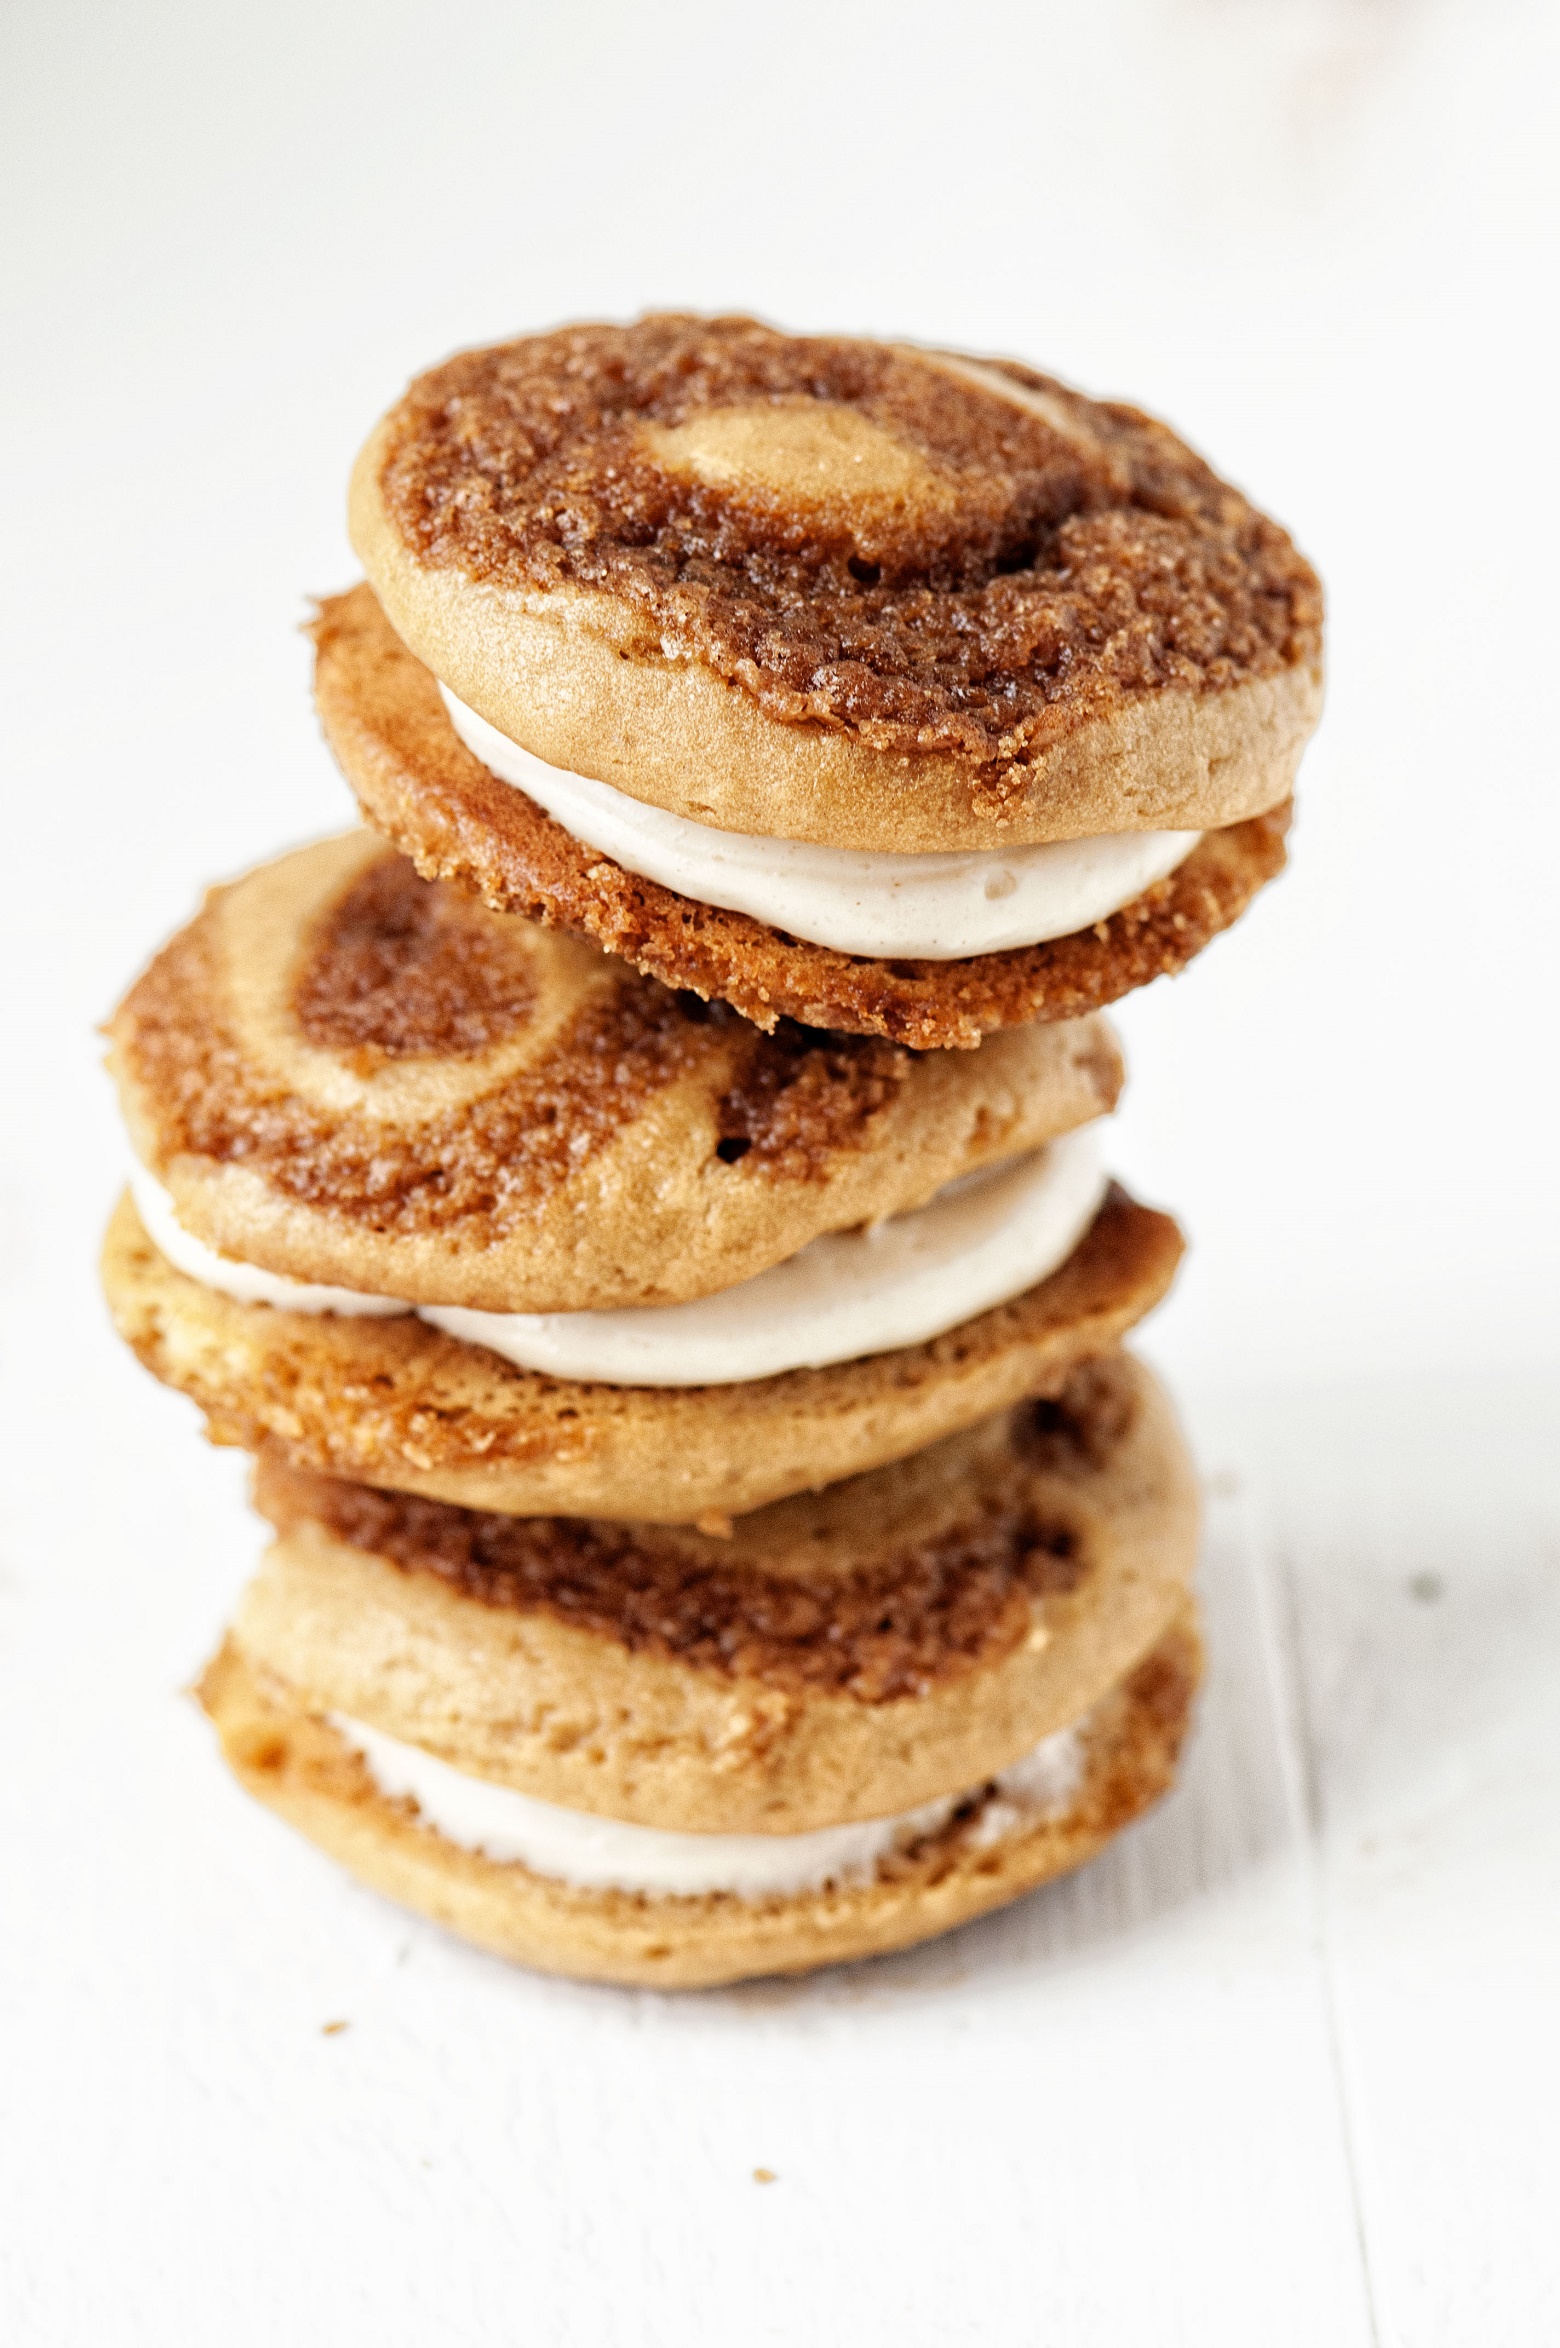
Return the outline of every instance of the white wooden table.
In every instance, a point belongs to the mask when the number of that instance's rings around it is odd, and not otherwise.
[[[200,1450],[184,1411],[100,1347],[83,1383],[103,1412],[67,1543],[51,1538],[60,1488],[14,1490],[2,1697],[8,1924],[0,1943],[7,2067],[3,2186],[11,2339],[31,2343],[345,2342],[684,2348],[775,2340],[1231,2348],[1538,2348],[1560,2336],[1554,2212],[1560,2168],[1560,1383],[1204,1397],[1193,1422],[1213,1488],[1204,1580],[1213,1670],[1182,1789],[1093,1869],[939,1945],[817,1978],[682,1998],[576,1988],[505,1969],[361,1892],[232,1787],[182,1686],[255,1551],[236,1461]]]

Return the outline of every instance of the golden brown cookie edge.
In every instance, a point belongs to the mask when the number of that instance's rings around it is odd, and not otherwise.
[[[1023,1296],[917,1348],[737,1386],[699,1389],[624,1389],[548,1379],[413,1320],[294,1315],[235,1301],[177,1272],[148,1240],[128,1193],[117,1204],[102,1247],[102,1283],[119,1333],[151,1374],[197,1403],[212,1441],[257,1451],[272,1443],[301,1466],[498,1513],[605,1515],[674,1523],[746,1511],[897,1459],[1024,1397],[1056,1391],[1077,1363],[1107,1351],[1168,1292],[1184,1247],[1174,1221],[1115,1188],[1069,1261]]]

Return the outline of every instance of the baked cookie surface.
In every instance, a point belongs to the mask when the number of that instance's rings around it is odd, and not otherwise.
[[[1284,863],[1287,801],[1208,833],[1171,875],[1090,928],[1049,942],[948,961],[868,957],[797,939],[750,915],[707,904],[629,870],[580,841],[522,791],[496,777],[455,733],[431,670],[400,640],[370,586],[323,601],[315,626],[317,703],[327,739],[368,820],[431,878],[460,883],[497,909],[578,932],[662,982],[729,1005],[769,1031],[782,1020],[894,1040],[918,1050],[973,1047],[987,1034],[1034,1022],[1070,1021],[1099,1010],[1140,986],[1178,971],[1234,921]]]
[[[662,316],[628,326],[582,325],[458,355],[418,379],[376,430],[355,467],[352,538],[397,633],[469,707],[544,760],[713,827],[851,849],[907,852],[1000,846],[1142,828],[1222,828],[1282,803],[1319,706],[1321,603],[1316,577],[1287,537],[1159,423],[1018,366],[847,338],[783,335],[747,319]]]
[[[1114,1037],[1099,1019],[996,1036],[978,1053],[923,1055],[883,1040],[784,1026],[767,1036],[729,1010],[646,979],[579,938],[490,911],[460,890],[429,883],[375,836],[362,831],[297,851],[209,895],[202,913],[155,958],[111,1022],[111,1061],[136,1153],[168,1189],[181,1225],[209,1247],[287,1278],[407,1300],[501,1312],[567,1312],[682,1301],[726,1289],[793,1255],[816,1236],[915,1208],[962,1174],[1029,1150],[1112,1107],[1123,1076]]]
[[[620,1516],[674,1523],[743,1512],[901,1457],[1026,1397],[1056,1390],[1079,1362],[1108,1351],[1168,1290],[1183,1248],[1174,1222],[1113,1188],[1084,1239],[1059,1269],[1023,1295],[925,1343],[828,1367],[710,1388],[634,1388],[566,1380],[528,1370],[411,1317],[376,1319],[295,1313],[236,1300],[176,1270],[150,1241],[128,1194],[118,1204],[105,1241],[101,1275],[117,1329],[150,1372],[197,1403],[214,1440],[259,1451],[270,1445],[296,1464],[381,1486],[505,1513]]]

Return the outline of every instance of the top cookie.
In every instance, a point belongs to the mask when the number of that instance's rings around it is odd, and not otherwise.
[[[399,636],[465,705],[537,757],[713,829],[867,851],[981,850],[1142,829],[1208,830],[1233,824],[1283,802],[1320,704],[1321,593],[1314,574],[1288,538],[1164,427],[1130,407],[1090,400],[1023,366],[843,338],[786,336],[747,319],[658,316],[628,326],[582,325],[456,356],[414,383],[362,450],[351,485],[352,538]]]

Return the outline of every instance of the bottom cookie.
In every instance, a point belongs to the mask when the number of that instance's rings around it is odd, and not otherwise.
[[[455,1840],[429,1822],[455,1772],[420,1780],[423,1806],[394,1783],[402,1748],[289,1706],[285,1687],[255,1669],[231,1638],[209,1667],[198,1691],[240,1783],[369,1885],[494,1952],[543,1970],[589,1980],[670,1988],[712,1986],[766,1974],[801,1972],[922,1942],[1004,1904],[1089,1860],[1170,1787],[1201,1670],[1195,1614],[1189,1602],[1153,1650],[1076,1725],[985,1785],[882,1830],[876,1855],[859,1843],[824,1880],[791,1891],[666,1893],[568,1882]],[[641,1846],[664,1881],[718,1837],[655,1835]],[[508,1826],[490,1807],[479,1839],[501,1844]],[[620,1864],[621,1842],[593,1863],[600,1874]],[[747,1844],[818,1843],[819,1838],[736,1838]],[[530,1822],[550,1806],[529,1804],[517,1815]],[[800,1873],[816,1862],[799,1853]]]

